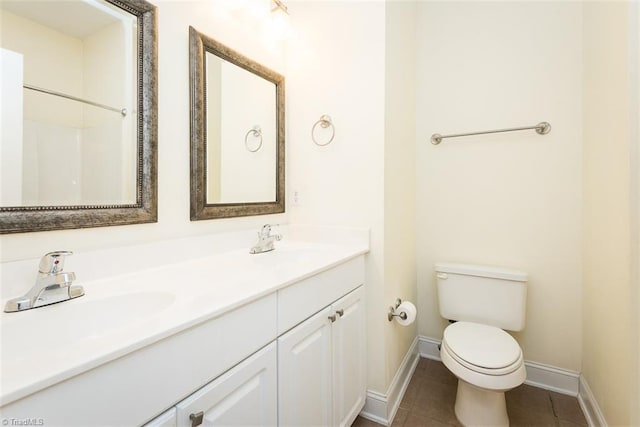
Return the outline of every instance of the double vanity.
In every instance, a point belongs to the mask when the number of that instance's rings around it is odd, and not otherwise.
[[[76,272],[76,283],[84,288],[85,296],[40,308],[1,315],[2,354],[0,389],[0,418],[14,424],[26,420],[46,425],[111,425],[194,426],[202,424],[241,425],[350,425],[364,405],[366,383],[365,354],[364,256],[370,250],[367,230],[282,226],[278,231],[284,238],[275,244],[275,250],[257,254],[248,253],[256,239],[255,230],[219,234],[76,254],[67,259],[65,270]],[[37,259],[2,264],[2,303],[29,290],[36,275]]]
[[[304,425],[349,426],[363,407],[365,395],[365,255],[369,250],[368,232],[361,230],[282,226],[273,231],[282,234],[282,242],[270,235],[270,229],[248,230],[84,252],[51,252],[42,258],[0,264],[1,305],[0,421],[5,425],[90,426]],[[0,196],[0,234],[152,223],[158,219],[158,20],[155,5],[144,0],[93,0],[73,2],[6,2],[0,6],[3,17],[1,60],[12,64],[10,106],[12,137],[2,141],[4,158]],[[182,65],[189,75],[190,133],[190,220],[197,221],[285,212],[285,92],[284,77],[185,24],[181,35],[190,60]],[[77,27],[72,17],[88,24],[84,35],[66,32]],[[171,72],[166,74],[166,85],[188,86]],[[59,101],[72,102],[64,115],[58,106]],[[179,28],[166,14],[163,25]],[[70,159],[82,159],[82,165],[72,169]],[[43,68],[41,52],[50,52]],[[67,54],[70,42],[79,48]]]

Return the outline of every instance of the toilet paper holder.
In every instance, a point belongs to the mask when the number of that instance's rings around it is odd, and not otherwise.
[[[392,321],[394,317],[399,317],[403,320],[407,320],[407,314],[404,312],[396,313],[397,308],[399,307],[402,302],[401,298],[397,298],[394,306],[390,306],[389,308],[388,315],[388,321],[390,322]]]

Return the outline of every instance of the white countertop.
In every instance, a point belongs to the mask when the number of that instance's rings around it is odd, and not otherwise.
[[[369,238],[367,230],[292,226],[283,226],[279,231],[284,237],[272,252],[251,255],[247,252],[255,240],[256,231],[218,234],[77,254],[67,260],[64,271],[74,271],[78,279],[73,283],[84,286],[85,296],[76,299],[18,313],[2,313],[0,317],[1,347],[0,407],[156,342],[193,326],[221,315],[282,288],[368,252]],[[33,283],[39,260],[27,260],[1,265],[2,305],[9,299],[26,293]]]

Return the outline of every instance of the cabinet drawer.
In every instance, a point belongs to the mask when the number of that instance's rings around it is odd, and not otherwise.
[[[364,283],[364,257],[360,256],[351,260],[278,291],[278,335],[282,334],[317,312]]]

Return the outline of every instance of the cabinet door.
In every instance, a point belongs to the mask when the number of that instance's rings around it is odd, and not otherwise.
[[[332,422],[331,333],[331,322],[328,317],[332,314],[331,307],[328,307],[281,336],[278,340],[278,400],[279,422],[281,426],[329,426]]]
[[[177,406],[177,414],[178,426],[273,426],[277,425],[277,344],[273,342],[181,402]]]
[[[333,304],[333,312],[339,314],[339,318],[332,325],[333,353],[333,364],[334,416],[333,425],[342,427],[351,425],[364,405],[366,396],[366,371],[365,338],[366,334],[365,325],[365,296],[364,287],[361,286]]]

